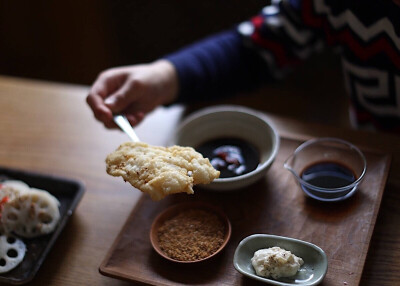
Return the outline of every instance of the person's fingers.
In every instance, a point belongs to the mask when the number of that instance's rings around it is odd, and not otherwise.
[[[136,116],[132,114],[127,114],[126,117],[129,122],[131,125],[132,126],[136,126],[139,122],[136,118]]]
[[[132,126],[136,126],[137,125],[144,119],[145,115],[143,112],[137,112],[135,113],[126,115],[126,116],[128,120]]]
[[[109,96],[121,87],[125,82],[128,76],[126,72],[122,70],[118,69],[112,69],[101,73],[94,83],[91,89],[91,93],[99,95],[99,96],[104,99]]]
[[[128,74],[122,69],[112,69],[104,72],[100,74],[94,83],[88,95],[86,100],[88,104],[92,110],[94,115],[96,119],[102,122],[108,128],[115,128],[117,127],[113,120],[113,113],[108,106],[105,105],[104,100],[108,96],[120,88],[124,83]]]
[[[115,123],[114,121],[106,121],[108,122],[103,122],[104,126],[109,129],[114,129],[119,128]]]
[[[145,116],[145,113],[143,112],[137,112],[135,115],[136,118],[139,122],[143,120]]]
[[[87,97],[87,102],[90,107],[91,108],[96,119],[102,122],[106,122],[112,120],[112,113],[110,109],[105,105],[104,104],[103,100],[100,96],[96,94],[90,93]]]
[[[142,89],[142,83],[136,80],[127,80],[122,87],[117,90],[113,94],[106,98],[104,102],[107,107],[114,113],[119,113],[125,110],[136,100],[141,97]]]

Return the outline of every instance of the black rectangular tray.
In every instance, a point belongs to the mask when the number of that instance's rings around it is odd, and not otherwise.
[[[84,185],[80,181],[70,179],[26,171],[0,167],[0,182],[9,179],[20,180],[25,182],[31,187],[46,190],[54,196],[60,201],[60,220],[55,230],[50,234],[31,239],[22,239],[26,245],[27,251],[23,261],[14,269],[7,273],[0,274],[0,283],[6,283],[16,285],[24,284],[32,280],[41,266],[47,255],[62,231],[70,217],[80,201],[85,191]]]

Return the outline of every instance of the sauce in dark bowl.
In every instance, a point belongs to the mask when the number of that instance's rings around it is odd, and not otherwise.
[[[245,140],[237,138],[219,138],[204,142],[195,149],[205,157],[209,159],[214,168],[220,171],[220,178],[226,178],[239,176],[250,172],[256,169],[260,162],[260,155],[257,148]]]
[[[355,172],[346,166],[337,162],[329,161],[323,161],[311,165],[305,168],[301,174],[301,178],[308,183],[317,187],[324,188],[339,188],[344,187],[351,184],[357,180],[357,175],[356,177]]]

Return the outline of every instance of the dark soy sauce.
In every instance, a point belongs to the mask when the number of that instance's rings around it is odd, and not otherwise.
[[[357,178],[354,172],[350,169],[342,164],[336,162],[328,161],[323,161],[311,165],[305,168],[300,177],[305,181],[312,185],[323,188],[338,188],[346,186],[354,182]]]
[[[220,138],[205,142],[196,148],[197,151],[201,153],[205,157],[209,159],[214,168],[220,171],[220,178],[234,177],[248,173],[256,169],[260,161],[259,152],[253,145],[239,138]]]

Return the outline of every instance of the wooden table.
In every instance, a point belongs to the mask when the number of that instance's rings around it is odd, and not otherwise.
[[[102,276],[98,271],[99,266],[135,204],[140,196],[139,192],[106,174],[104,160],[107,154],[129,138],[121,132],[106,130],[102,125],[95,121],[89,108],[85,102],[88,87],[0,77],[0,133],[0,166],[15,168],[78,179],[85,183],[86,191],[84,197],[48,256],[31,285],[132,285],[127,282]],[[286,118],[269,113],[280,134],[286,136],[300,135],[305,138],[316,136],[333,136],[340,137],[361,145],[367,143],[371,146],[393,154],[393,160],[386,189],[365,265],[361,285],[396,285],[400,280],[400,191],[400,136],[377,133],[361,132]],[[142,140],[155,145],[164,145],[167,138],[183,115],[184,109],[180,105],[156,109],[136,130]]]

